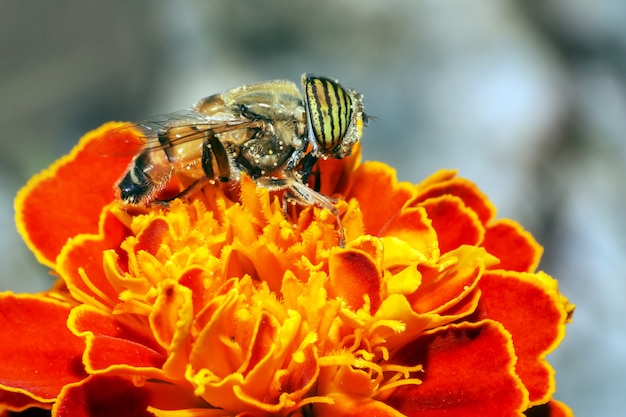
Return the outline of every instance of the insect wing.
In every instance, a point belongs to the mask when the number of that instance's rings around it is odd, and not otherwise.
[[[149,152],[155,151],[197,140],[203,140],[207,137],[207,133],[217,134],[250,127],[255,127],[258,123],[243,118],[226,120],[222,118],[217,119],[193,110],[188,110],[154,116],[150,119],[136,123],[129,123],[107,132],[99,141],[96,147],[96,152],[102,156],[110,157],[134,155],[143,150]]]

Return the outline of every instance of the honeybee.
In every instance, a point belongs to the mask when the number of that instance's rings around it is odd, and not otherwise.
[[[363,126],[368,120],[363,108],[362,95],[353,90],[344,88],[336,80],[305,74],[301,77],[303,95],[292,81],[278,80],[246,85],[204,98],[189,110],[168,114],[133,126],[142,131],[143,148],[133,159],[117,186],[121,200],[127,204],[149,204],[157,201],[156,196],[175,175],[188,178],[192,184],[178,196],[188,195],[209,182],[222,181],[238,181],[242,172],[253,178],[258,185],[273,191],[283,190],[283,208],[286,215],[288,201],[307,206],[313,205],[329,210],[337,220],[340,245],[345,243],[343,228],[333,199],[309,187],[306,183],[318,159],[336,158],[340,159],[350,154],[353,146],[361,137]]]

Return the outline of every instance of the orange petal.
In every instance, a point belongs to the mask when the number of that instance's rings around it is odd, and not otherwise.
[[[0,417],[10,417],[18,415],[10,412],[20,412],[33,407],[48,410],[52,407],[52,403],[45,403],[34,399],[30,396],[19,392],[4,391],[0,388]],[[42,416],[46,415],[45,411],[40,413]],[[28,413],[24,413],[25,417],[29,415]],[[40,415],[36,413],[33,415]]]
[[[365,293],[369,296],[370,303],[373,313],[377,310],[381,303],[381,277],[380,272],[372,258],[364,252],[356,249],[334,250],[329,257],[329,270],[330,284],[334,296],[341,296],[355,311],[363,305]]]
[[[291,361],[285,378],[281,381],[279,393],[285,392],[290,393],[292,397],[299,398],[304,397],[306,393],[316,381],[320,370],[318,360],[317,352],[313,346],[309,345],[302,350],[302,359]]]
[[[418,270],[422,276],[422,283],[415,293],[409,298],[416,312],[421,313],[433,312],[440,313],[450,308],[472,292],[484,270],[486,266],[493,262],[492,258],[484,249],[468,246],[463,246],[442,256],[439,265],[435,266],[419,265]]]
[[[495,216],[495,208],[483,193],[477,188],[475,184],[468,180],[463,178],[453,177],[454,172],[450,171],[441,171],[434,174],[431,178],[427,178],[423,183],[418,185],[418,195],[416,199],[417,202],[423,202],[430,198],[438,197],[446,195],[450,195],[459,197],[467,207],[474,211],[482,223],[486,223]]]
[[[150,393],[148,389],[136,386],[129,379],[113,376],[97,375],[89,378],[79,384],[68,385],[63,391],[53,408],[53,415],[57,417],[90,417],[103,416],[148,417],[154,417],[153,413],[149,412],[147,408],[150,403]]]
[[[17,227],[19,231],[40,262],[52,268],[56,257],[69,238],[81,233],[97,233],[100,214],[103,206],[115,199],[114,186],[128,165],[132,157],[132,152],[118,157],[105,157],[98,151],[98,144],[107,134],[112,142],[128,143],[134,131],[126,129],[113,134],[115,130],[126,125],[121,123],[108,123],[82,137],[79,143],[69,154],[60,159],[47,169],[31,178],[18,194],[15,203]]]
[[[205,274],[204,270],[198,267],[194,267],[189,269],[182,274],[178,281],[180,285],[183,285],[191,290],[192,298],[192,311],[196,312],[200,312],[207,303],[204,284]]]
[[[562,303],[561,295],[551,286],[551,278],[542,273],[534,275],[514,272],[495,271],[485,273],[478,284],[482,294],[477,311],[479,318],[489,318],[502,323],[512,336],[518,361],[516,371],[528,389],[531,405],[545,403],[555,391],[554,371],[544,358],[558,345],[565,335],[565,323],[568,315]]]
[[[193,317],[192,294],[188,288],[179,284],[174,280],[168,280],[159,284],[157,297],[152,310],[149,316],[149,320],[153,335],[158,342],[168,352],[168,359],[163,368],[170,378],[183,379],[191,346],[191,332]]]
[[[473,324],[465,323],[457,325],[450,325],[425,334],[403,348],[393,356],[392,361],[411,366],[419,364],[423,364],[423,373],[416,375],[423,381],[421,385],[407,385],[398,388],[384,401],[406,416],[437,417],[444,415],[452,415],[460,417],[481,416],[520,417],[520,412],[526,409],[527,394],[522,383],[515,374],[515,358],[510,336],[501,324],[488,320]]]
[[[159,344],[164,348],[169,348],[176,338],[180,336],[179,332],[183,331],[183,328],[190,326],[193,315],[191,300],[191,293],[188,288],[178,284],[176,280],[168,280],[161,283],[156,290],[157,294],[152,310],[149,316],[149,320],[152,332]]]
[[[406,415],[389,406],[381,401],[377,401],[367,397],[354,396],[342,394],[328,395],[334,400],[334,404],[324,404],[326,403],[315,404],[313,408],[313,415],[339,417],[405,417]]]
[[[87,346],[84,357],[84,363],[89,372],[102,372],[115,368],[138,373],[160,375],[159,372],[151,372],[161,368],[166,358],[162,349],[153,338],[144,332],[149,329],[148,323],[140,324],[133,322],[123,322],[108,314],[87,305],[82,305],[73,309],[68,320],[68,326],[73,333],[84,338]]]
[[[128,232],[124,225],[108,210],[105,210],[101,221],[100,234],[89,235],[84,234],[71,239],[61,252],[57,260],[56,270],[65,281],[70,292],[76,299],[85,303],[94,304],[98,303],[104,306],[112,307],[118,300],[118,292],[111,284],[104,273],[103,264],[103,252],[112,249],[118,248]],[[119,256],[126,256],[122,251]]]
[[[367,162],[360,165],[354,174],[353,185],[348,196],[356,198],[360,203],[366,233],[378,236],[383,227],[392,219],[399,214],[401,209],[415,194],[414,187],[407,183],[397,183],[395,170],[382,163],[374,162]]]
[[[83,379],[86,375],[80,359],[84,349],[84,342],[75,336],[67,329],[66,322],[70,309],[69,305],[42,295],[22,295],[18,296],[5,292],[0,295],[0,309],[2,316],[0,323],[0,389],[28,395],[37,401],[49,402],[55,399],[64,385]]]
[[[425,208],[432,223],[433,228],[437,231],[439,246],[441,253],[445,253],[458,247],[464,244],[471,245],[477,245],[483,240],[485,231],[475,212],[464,205],[463,201],[457,197],[448,195],[428,199],[420,205]]]
[[[426,212],[421,208],[410,208],[402,210],[398,215],[394,217],[379,231],[379,235],[396,237],[402,241],[411,245],[412,248],[422,253],[427,258],[431,258],[440,254],[436,230],[432,226],[431,221],[427,216]]]
[[[539,264],[543,249],[536,241],[532,235],[526,231],[517,223],[511,220],[503,219],[490,223],[487,229],[483,245],[489,252],[500,259],[500,263],[494,266],[494,268],[524,272],[533,272]]]

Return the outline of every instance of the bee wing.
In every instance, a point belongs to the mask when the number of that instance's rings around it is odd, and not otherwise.
[[[96,147],[97,153],[103,156],[123,156],[134,155],[140,150],[151,152],[191,141],[204,140],[208,134],[218,134],[236,130],[260,126],[260,122],[241,117],[214,117],[192,110],[186,110],[166,114],[158,115],[137,123],[130,123],[107,132],[100,140]]]

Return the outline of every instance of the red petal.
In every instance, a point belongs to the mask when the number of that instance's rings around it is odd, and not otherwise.
[[[531,234],[526,231],[518,224],[511,220],[502,219],[491,223],[487,229],[484,241],[482,245],[492,254],[500,259],[500,263],[492,268],[524,272],[533,272],[538,265],[542,252],[542,248],[535,240]]]
[[[44,296],[28,295],[17,296],[4,292],[0,297],[0,310],[3,314],[0,323],[0,387],[10,391],[26,393],[39,401],[50,401],[55,399],[64,385],[81,380],[86,376],[80,359],[84,349],[84,342],[69,331],[66,325],[67,318],[70,311],[70,306],[59,301]]]
[[[457,196],[463,201],[466,206],[475,212],[482,223],[486,223],[494,217],[495,213],[495,208],[483,193],[477,188],[475,184],[466,179],[451,176],[453,173],[449,171],[442,171],[435,174],[430,178],[427,179],[417,187],[421,187],[415,200],[422,203],[428,199],[448,195]]]
[[[73,310],[69,319],[68,325],[72,331],[86,339],[87,346],[85,354],[85,365],[90,372],[105,371],[112,367],[121,368],[128,371],[136,371],[140,373],[147,368],[151,370],[160,369],[165,361],[165,354],[151,336],[145,334],[145,330],[150,328],[148,323],[140,325],[130,322],[126,323],[118,320],[113,316],[97,310],[86,305],[77,307]]]
[[[477,310],[478,318],[489,318],[502,323],[512,336],[518,361],[516,371],[528,389],[531,404],[538,404],[546,402],[555,390],[554,372],[545,359],[546,354],[553,350],[564,337],[567,313],[563,307],[559,294],[548,287],[540,279],[552,280],[544,274],[535,275],[512,272],[489,272],[484,274],[479,283],[482,294]]]
[[[458,247],[464,244],[473,245],[479,244],[483,239],[485,231],[475,212],[464,205],[462,200],[457,197],[447,195],[442,197],[432,198],[427,200],[420,205],[426,209],[428,216],[432,221],[433,228],[438,232],[437,234],[441,253],[445,253]]]
[[[352,184],[353,180],[352,174],[361,161],[361,147],[359,142],[353,147],[351,155],[340,159],[329,158],[319,160],[317,167],[308,182],[314,189],[316,185],[315,171],[319,169],[320,193],[331,196],[336,193],[345,194]]]
[[[286,378],[281,381],[280,390],[276,390],[278,394],[283,392],[300,394],[304,396],[306,394],[305,390],[309,390],[316,381],[320,370],[318,359],[317,351],[311,344],[302,350],[304,358],[300,361],[294,360],[290,362]]]
[[[429,257],[440,255],[438,244],[438,237],[436,231],[432,226],[431,221],[427,216],[426,212],[421,208],[409,208],[403,210],[396,216],[391,219],[379,232],[379,236],[393,236],[411,245],[412,248],[417,250]]]
[[[329,258],[329,274],[331,287],[333,291],[333,295],[342,297],[353,309],[359,309],[364,302],[363,295],[368,294],[373,312],[377,311],[380,306],[381,300],[380,291],[381,279],[379,270],[371,257],[364,252],[352,249],[350,250],[341,250],[333,252]]]
[[[56,417],[107,417],[111,416],[140,417],[155,416],[147,410],[150,401],[150,393],[148,389],[135,386],[129,379],[113,376],[98,375],[88,378],[85,382],[67,387],[62,393],[58,401],[54,406],[53,413]]]
[[[137,237],[138,241],[134,249],[134,252],[145,251],[153,255],[156,255],[165,237],[168,236],[170,231],[168,222],[162,218],[154,218],[150,222],[141,232]]]
[[[18,194],[15,204],[18,229],[29,247],[35,254],[38,260],[48,266],[53,267],[56,257],[69,238],[81,233],[97,233],[100,214],[103,207],[115,198],[114,186],[128,165],[132,157],[132,152],[120,157],[105,157],[99,153],[98,144],[106,134],[115,143],[128,144],[134,132],[127,129],[111,133],[125,125],[120,123],[108,123],[84,136],[70,154],[60,159],[47,169],[32,178]]]
[[[380,401],[370,399],[372,398],[352,396],[341,394],[329,395],[334,399],[334,404],[326,404],[322,403],[313,405],[313,415],[319,416],[338,417],[402,417],[406,416],[392,407]]]
[[[18,392],[4,391],[0,388],[0,417],[17,415],[6,411],[3,413],[4,408],[11,411],[19,412],[27,409],[36,410],[35,416],[40,415],[46,415],[45,410],[49,410],[52,407],[52,403],[45,403],[34,399],[29,395]],[[21,415],[28,416],[28,413],[18,414]],[[49,411],[46,414],[50,415]]]
[[[450,325],[433,332],[425,334],[403,348],[394,356],[393,361],[411,366],[419,364],[423,364],[423,374],[417,375],[423,381],[421,385],[409,385],[398,388],[385,402],[407,416],[436,417],[447,415],[462,417],[477,416],[519,417],[521,411],[526,408],[526,393],[523,385],[514,373],[515,357],[512,351],[510,336],[500,324],[492,321],[484,321],[474,324]]]
[[[485,258],[480,256],[485,250],[465,247],[449,253],[442,258],[442,262],[448,262],[448,266],[445,270],[438,266],[419,265],[418,270],[422,276],[422,282],[419,288],[408,298],[416,312],[421,313],[433,312],[440,313],[450,308],[472,292],[485,268]]]
[[[63,278],[74,298],[84,302],[93,304],[97,301],[106,306],[111,307],[117,303],[119,295],[117,290],[113,287],[105,275],[103,267],[103,251],[119,248],[121,243],[128,233],[126,228],[108,209],[104,214],[100,235],[81,235],[74,238],[67,244],[58,257],[56,270]],[[125,253],[121,251],[120,256],[125,257]]]
[[[205,271],[198,267],[194,267],[185,271],[178,280],[178,283],[190,289],[192,294],[193,311],[198,312],[202,310],[202,308],[209,302],[204,298],[209,298],[205,292],[204,283],[205,276],[204,278]]]
[[[400,213],[401,208],[415,195],[414,187],[407,183],[397,183],[396,172],[383,163],[367,162],[359,166],[354,175],[353,186],[348,197],[354,197],[360,202],[366,233],[378,236],[385,225]]]

